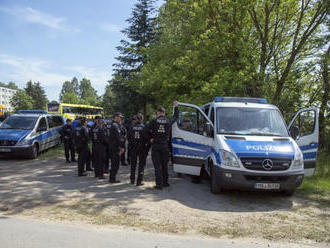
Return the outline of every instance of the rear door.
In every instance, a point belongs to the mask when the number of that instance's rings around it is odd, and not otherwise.
[[[299,110],[289,125],[289,129],[294,126],[298,127],[300,131],[296,141],[300,148],[303,153],[304,161],[305,176],[309,176],[313,175],[315,169],[318,146],[319,140],[319,122],[318,117],[319,119],[318,112],[319,112],[317,108],[311,107],[312,108],[307,108]]]
[[[172,127],[172,141],[173,167],[175,172],[199,176],[204,163],[212,152],[213,141],[213,137],[208,137],[205,128],[205,123],[211,123],[209,119],[205,114],[198,106],[190,104],[180,103],[179,106],[179,117]]]
[[[39,121],[37,128],[37,139],[39,143],[39,151],[43,151],[43,150],[47,149],[48,141],[48,125],[45,117],[42,117]]]

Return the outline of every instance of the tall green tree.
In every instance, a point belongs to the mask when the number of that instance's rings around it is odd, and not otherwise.
[[[10,101],[12,106],[14,107],[15,111],[21,110],[25,110],[32,109],[34,105],[34,101],[32,97],[25,92],[27,91],[19,89],[13,96]]]
[[[77,78],[75,77],[70,81],[66,81],[63,83],[60,95],[60,101],[64,102],[63,101],[63,96],[67,93],[76,94],[78,98],[79,94],[79,82]]]
[[[116,59],[118,61],[113,65],[115,73],[114,73],[113,78],[109,83],[114,96],[113,103],[113,108],[127,114],[132,114],[137,112],[142,109],[146,110],[146,106],[149,96],[138,90],[136,82],[142,67],[145,63],[147,59],[147,55],[144,50],[151,45],[149,44],[154,43],[155,33],[154,0],[138,0],[133,9],[131,17],[127,21],[129,26],[121,32],[126,36],[127,40],[121,40],[121,44],[117,48],[120,54]]]
[[[28,81],[25,88],[25,91],[33,100],[34,101],[33,106],[34,109],[45,109],[48,102],[48,101],[47,97],[43,88],[39,82],[36,82]]]
[[[6,83],[0,82],[0,87],[5,87],[10,89],[14,89],[17,90],[18,88],[18,87],[14,82],[10,82]]]
[[[82,103],[78,96],[78,95],[73,92],[66,92],[62,97],[62,101],[63,103],[74,104],[80,104]]]
[[[81,101],[88,105],[96,106],[100,105],[100,97],[97,95],[97,91],[92,87],[91,81],[85,78],[84,78],[80,81],[79,88],[79,94]]]

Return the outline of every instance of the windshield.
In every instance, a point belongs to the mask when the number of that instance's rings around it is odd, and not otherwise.
[[[276,136],[283,136],[288,137],[288,132],[286,126],[281,115],[279,111],[275,109],[247,108],[227,107],[218,107],[217,110],[217,133],[220,134],[247,135],[253,135]]]
[[[33,129],[38,118],[36,117],[18,116],[10,116],[1,124],[0,129],[18,129],[29,130]]]

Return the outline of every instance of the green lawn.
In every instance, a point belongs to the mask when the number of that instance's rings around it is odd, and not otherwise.
[[[57,146],[49,149],[39,154],[38,159],[44,160],[45,159],[53,158],[59,156],[63,156],[64,158],[64,149],[63,144],[58,146]]]
[[[314,175],[310,177],[306,177],[303,182],[301,186],[297,190],[298,195],[306,197],[316,201],[323,206],[330,207],[330,154],[327,152],[319,152],[317,160],[316,169]]]

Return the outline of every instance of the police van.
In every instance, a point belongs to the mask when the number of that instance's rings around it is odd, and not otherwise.
[[[64,124],[63,116],[49,114],[45,111],[33,110],[22,110],[17,113],[19,114],[14,114],[6,118],[6,119],[0,126],[0,154],[10,154],[32,158],[37,158],[38,153],[57,145],[61,143],[59,131]]]
[[[225,189],[269,190],[282,192],[287,195],[292,195],[297,187],[301,185],[304,177],[314,173],[318,144],[319,129],[317,108],[308,108],[298,111],[288,126],[286,124],[279,110],[276,106],[267,103],[266,99],[258,98],[216,97],[214,101],[200,107],[191,104],[179,103],[180,114],[177,122],[172,125],[172,145],[173,167],[175,172],[192,175],[195,180],[199,181],[205,174],[209,176],[211,180],[210,186],[213,193],[219,193]]]

